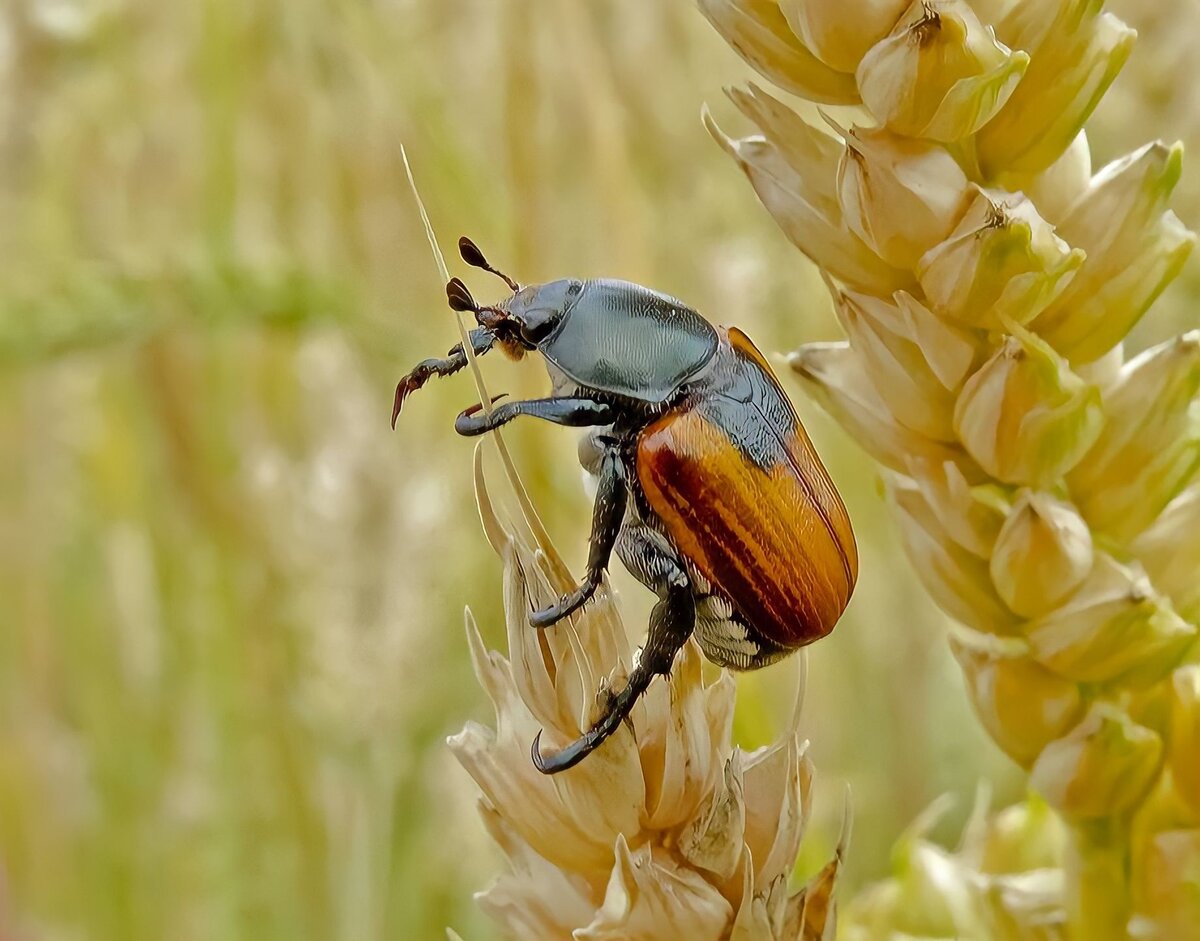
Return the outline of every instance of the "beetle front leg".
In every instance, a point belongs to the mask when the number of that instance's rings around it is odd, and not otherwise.
[[[544,774],[552,774],[571,768],[593,751],[620,726],[656,675],[668,675],[675,657],[695,628],[696,611],[693,591],[685,573],[675,560],[665,557],[656,561],[663,563],[664,576],[656,589],[661,599],[651,613],[646,644],[624,687],[611,698],[603,715],[589,731],[561,750],[545,755],[540,751],[540,731],[533,741],[531,755],[535,767]]]
[[[607,441],[598,476],[597,496],[595,500],[587,570],[584,580],[573,593],[563,596],[555,603],[532,614],[529,619],[532,626],[539,628],[549,627],[571,614],[586,603],[599,587],[609,563],[625,514],[628,496],[627,471],[617,441]]]
[[[433,376],[444,376],[452,374],[465,367],[468,362],[462,343],[453,347],[445,358],[431,358],[418,363],[409,373],[400,380],[396,388],[391,424],[394,429],[405,399],[413,392],[419,389]],[[492,331],[478,327],[470,332],[469,337],[473,351],[476,356],[482,356],[492,348],[497,338]]]
[[[611,424],[617,419],[617,411],[613,406],[584,397],[554,397],[543,399],[508,402],[498,406],[487,414],[480,414],[482,406],[476,405],[463,411],[456,420],[455,429],[460,435],[469,436],[479,435],[495,429],[522,415],[538,418],[557,424],[572,427],[602,426]]]

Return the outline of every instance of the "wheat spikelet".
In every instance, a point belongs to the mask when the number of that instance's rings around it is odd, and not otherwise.
[[[481,905],[511,937],[525,939],[729,939],[733,941],[832,941],[836,925],[832,899],[844,847],[808,884],[793,892],[788,886],[809,814],[813,767],[798,729],[799,701],[786,735],[773,745],[747,754],[730,745],[735,685],[727,672],[709,684],[702,679],[700,650],[690,641],[676,660],[668,683],[655,684],[635,708],[631,721],[577,768],[549,778],[536,771],[528,747],[540,728],[549,740],[571,741],[593,723],[609,689],[621,686],[633,658],[615,602],[605,587],[588,607],[553,629],[534,631],[527,617],[571,586],[550,543],[512,532],[501,523],[484,481],[481,450],[476,452],[476,493],[485,533],[503,562],[508,658],[486,648],[468,611],[467,634],[475,671],[496,712],[495,729],[471,723],[449,741],[452,751],[483,792],[478,806],[486,826],[510,862],[511,871],[478,896]]]
[[[817,103],[862,105],[862,126],[818,128],[756,86],[730,95],[760,133],[736,140],[705,120],[789,238],[825,272],[848,342],[802,346],[789,363],[818,400],[883,466],[906,549],[934,600],[964,626],[952,639],[972,702],[996,744],[1031,772],[1031,783],[1065,823],[1070,837],[1059,889],[1046,892],[1046,878],[1011,883],[993,896],[1006,918],[980,916],[977,900],[953,907],[951,887],[936,901],[958,913],[925,926],[902,906],[853,937],[890,938],[892,931],[943,937],[1113,939],[1133,936],[1178,941],[1200,937],[1200,671],[1198,562],[1200,558],[1200,333],[1192,332],[1128,359],[1122,341],[1187,259],[1196,238],[1166,206],[1180,173],[1182,146],[1153,142],[1094,172],[1084,124],[1129,55],[1135,33],[1094,0],[843,0],[699,0],[703,13],[753,68],[783,88]],[[943,871],[976,887],[980,870],[949,856]]]

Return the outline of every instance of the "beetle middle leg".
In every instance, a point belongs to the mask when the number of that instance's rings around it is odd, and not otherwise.
[[[574,592],[563,596],[555,603],[532,614],[529,620],[534,627],[543,628],[551,626],[569,615],[585,604],[600,586],[624,519],[628,496],[627,470],[617,441],[609,439],[603,441],[605,449],[600,463],[586,576]]]
[[[570,427],[602,426],[611,424],[617,419],[617,410],[614,406],[584,397],[561,396],[541,399],[507,402],[496,407],[489,414],[480,414],[481,406],[477,405],[463,411],[455,421],[455,429],[460,435],[469,436],[479,435],[495,429],[522,415],[539,418],[557,424]]]
[[[696,611],[692,586],[685,571],[676,559],[652,545],[640,544],[637,548],[647,553],[646,561],[656,573],[654,588],[660,599],[651,613],[646,644],[624,687],[611,697],[604,714],[591,729],[562,750],[545,755],[540,752],[540,732],[534,740],[531,753],[534,766],[543,773],[552,774],[573,767],[613,734],[657,675],[668,675],[675,657],[694,630]]]

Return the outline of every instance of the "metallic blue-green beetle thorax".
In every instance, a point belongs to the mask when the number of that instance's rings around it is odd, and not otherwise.
[[[606,280],[585,281],[554,331],[537,345],[546,358],[580,386],[653,404],[669,400],[683,383],[700,371],[714,356],[719,342],[715,329],[695,311],[677,299],[626,281]]]

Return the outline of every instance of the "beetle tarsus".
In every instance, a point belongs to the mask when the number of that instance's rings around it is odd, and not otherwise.
[[[543,629],[551,627],[583,607],[594,595],[600,584],[599,580],[593,581],[589,579],[577,588],[575,592],[560,597],[557,602],[531,613],[528,621],[533,628]]]
[[[496,420],[494,413],[480,414],[484,408],[483,403],[476,403],[461,412],[455,422],[455,429],[460,435],[469,436],[479,435],[492,430],[505,422]],[[507,396],[507,393],[501,393],[491,397],[490,404],[494,405],[499,401]]]
[[[598,472],[597,491],[594,507],[587,572],[584,581],[572,593],[564,595],[555,603],[530,615],[530,624],[536,628],[549,627],[578,610],[592,598],[601,584],[624,520],[628,498],[628,476],[620,448],[615,442],[609,442],[603,454]]]
[[[428,379],[430,372],[419,366],[412,372],[401,379],[396,387],[391,422],[392,431],[394,430],[404,402],[410,394],[420,388]]]
[[[652,611],[647,642],[624,687],[608,700],[604,714],[591,729],[561,750],[545,755],[540,750],[540,731],[530,753],[535,767],[544,774],[552,774],[568,769],[584,759],[610,736],[628,716],[634,705],[657,675],[668,675],[676,655],[693,631],[695,622],[695,606],[690,584],[685,580],[676,584],[665,582],[659,586],[660,601]]]
[[[465,367],[468,361],[462,343],[451,348],[446,357],[441,359],[436,358],[426,359],[419,363],[405,376],[401,378],[396,388],[391,421],[393,431],[406,398],[420,388],[434,375],[443,376],[451,375]],[[468,338],[476,356],[482,356],[492,348],[497,338],[493,332],[484,328],[478,328],[471,331]]]
[[[537,733],[531,747],[531,759],[539,772],[549,775],[564,771],[578,764],[611,736],[628,716],[633,706],[653,680],[655,672],[641,663],[631,674],[624,688],[611,698],[606,712],[590,730],[560,750],[544,754],[540,749],[541,731]]]

